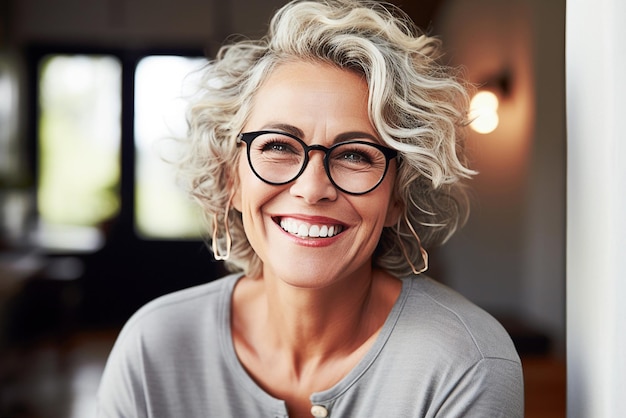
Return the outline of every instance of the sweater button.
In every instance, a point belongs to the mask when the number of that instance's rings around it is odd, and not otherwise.
[[[313,405],[311,409],[311,413],[314,417],[319,418],[324,418],[328,417],[328,411],[324,406],[318,405]]]

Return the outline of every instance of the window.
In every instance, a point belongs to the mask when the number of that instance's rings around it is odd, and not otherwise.
[[[177,140],[184,136],[187,130],[185,115],[187,97],[195,91],[201,67],[207,63],[204,59],[175,56],[147,56],[138,63],[135,75],[135,117],[134,122],[136,163],[135,168],[135,231],[141,237],[147,239],[171,239],[198,238],[201,234],[200,214],[196,204],[187,198],[177,186],[175,180],[175,172],[171,162],[177,151]]]
[[[39,77],[38,172],[37,208],[41,219],[39,242],[44,248],[94,250],[102,246],[102,235],[99,230],[103,223],[117,215],[120,207],[119,186],[120,176],[121,104],[121,63],[116,57],[105,55],[49,55],[40,60]]]
[[[214,262],[207,247],[201,238],[200,217],[194,203],[177,188],[173,166],[165,162],[177,151],[175,138],[185,135],[188,90],[197,79],[197,70],[207,61],[191,57],[203,56],[198,49],[150,50],[33,45],[25,52],[28,89],[28,115],[33,115],[27,126],[22,145],[26,156],[25,175],[35,181],[37,212],[28,218],[39,222],[23,234],[45,259],[42,278],[65,279],[81,279],[77,286],[72,285],[80,299],[80,319],[104,325],[123,322],[144,303],[160,295],[209,281],[227,274],[222,263]],[[29,187],[28,197],[33,197]]]
[[[40,222],[37,232],[37,243],[47,250],[94,251],[105,245],[107,227],[113,219],[122,218],[124,236],[151,241],[200,239],[202,230],[199,208],[177,187],[174,168],[171,163],[177,152],[177,141],[187,133],[185,114],[188,98],[195,90],[205,59],[178,55],[150,55],[117,51],[106,53],[42,53],[38,60],[38,103],[39,113],[37,139],[37,206]]]

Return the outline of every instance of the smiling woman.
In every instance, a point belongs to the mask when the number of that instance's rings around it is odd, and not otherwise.
[[[294,126],[291,130],[302,133],[302,140],[283,134],[279,138],[291,138],[292,142],[285,140],[280,145],[292,144],[289,160],[276,163],[276,150],[258,149],[259,136],[247,146],[249,158],[240,153],[238,174],[239,188],[233,198],[233,207],[241,213],[246,236],[255,253],[262,261],[264,278],[268,270],[296,286],[328,286],[340,280],[353,286],[346,278],[352,275],[371,276],[371,257],[379,241],[370,238],[380,236],[384,226],[391,227],[397,222],[399,202],[392,200],[392,189],[396,172],[395,150],[382,146],[368,115],[367,98],[368,86],[362,75],[327,64],[308,62],[290,62],[277,66],[255,94],[255,100],[264,105],[253,107],[242,130],[246,132],[262,130],[274,126]],[[328,228],[342,233],[327,237],[314,239],[277,228],[281,221],[288,221],[306,230],[321,219]],[[378,163],[366,166],[350,162],[348,169],[344,158],[338,162],[337,149],[345,156],[344,148],[356,153],[355,148]],[[281,176],[285,169],[291,170],[280,182],[269,182],[262,176]],[[326,262],[338,253],[347,255],[333,263]],[[277,145],[274,133],[269,142]],[[271,164],[283,167],[267,167],[270,158]],[[387,175],[387,163],[392,166]],[[293,271],[300,271],[295,278]],[[294,160],[293,154],[301,156]]]
[[[179,162],[180,174],[205,215],[215,257],[226,260],[234,274],[220,280],[163,297],[142,308],[125,326],[110,357],[99,392],[99,416],[269,416],[276,417],[377,416],[427,417],[441,416],[524,416],[521,364],[508,334],[492,317],[456,293],[422,274],[428,268],[426,247],[443,243],[464,221],[468,213],[462,180],[474,174],[465,164],[462,143],[468,108],[467,91],[452,69],[437,65],[438,41],[421,34],[399,10],[371,1],[338,0],[325,2],[295,1],[278,10],[264,39],[226,45],[206,69],[202,89],[191,104],[186,152]]]

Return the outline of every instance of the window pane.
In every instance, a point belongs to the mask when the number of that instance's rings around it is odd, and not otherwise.
[[[136,196],[135,229],[142,238],[159,239],[192,239],[199,238],[201,234],[201,226],[199,210],[193,202],[177,187],[174,169],[167,161],[176,155],[176,138],[182,138],[186,133],[186,97],[193,93],[199,74],[198,70],[207,62],[203,59],[174,56],[150,56],[141,60],[137,66],[135,78],[135,104]]]
[[[119,189],[120,173],[119,157],[120,149],[121,75],[121,64],[116,58],[109,56],[83,55],[51,55],[42,60],[40,71],[40,91],[38,208],[43,225],[41,240],[44,246],[64,247],[68,246],[77,249],[95,249],[99,244],[98,227],[118,213],[120,205]]]

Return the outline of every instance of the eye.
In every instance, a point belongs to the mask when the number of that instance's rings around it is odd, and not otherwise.
[[[361,167],[375,164],[381,157],[379,150],[368,145],[360,144],[346,144],[337,148],[333,154],[332,158],[335,163],[345,165],[353,165]]]
[[[292,138],[273,133],[271,134],[265,134],[260,136],[255,140],[255,144],[257,151],[263,154],[276,154],[274,155],[283,154],[287,155],[290,154],[298,154],[302,153],[300,145]]]
[[[266,152],[289,153],[293,153],[297,151],[290,145],[284,142],[280,142],[279,140],[275,140],[275,141],[264,143],[261,152]]]
[[[368,159],[362,155],[358,153],[349,152],[347,153],[343,153],[334,158],[334,166],[341,166],[345,168],[352,169],[367,167],[371,164]]]
[[[338,157],[343,160],[348,162],[359,163],[371,163],[371,157],[366,153],[359,151],[354,150],[352,151],[343,151]]]

